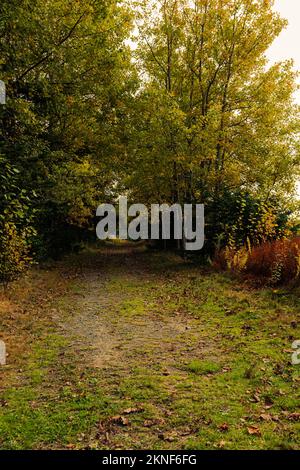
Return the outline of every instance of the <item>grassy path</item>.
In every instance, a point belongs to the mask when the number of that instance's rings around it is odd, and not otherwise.
[[[0,301],[0,337],[6,340],[9,353],[7,366],[0,369],[0,448],[5,449],[20,448],[119,449],[144,448],[167,449],[264,449],[298,449],[300,432],[299,366],[291,366],[291,343],[300,338],[299,319],[300,305],[298,292],[286,292],[267,289],[258,291],[239,284],[225,275],[207,272],[186,263],[173,255],[148,252],[142,247],[121,246],[93,250],[32,272],[25,280],[16,284]]]

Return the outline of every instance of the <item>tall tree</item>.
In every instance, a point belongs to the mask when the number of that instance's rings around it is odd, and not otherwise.
[[[139,2],[137,22],[139,30],[138,63],[144,79],[140,90],[138,106],[138,116],[144,115],[144,120],[138,118],[136,124],[137,143],[132,153],[136,155],[136,163],[131,165],[133,188],[147,199],[154,197],[158,192],[163,200],[174,201],[206,200],[208,196],[221,194],[223,188],[232,189],[241,188],[262,194],[266,198],[285,195],[292,192],[299,170],[298,132],[299,128],[299,111],[293,100],[296,74],[290,61],[269,67],[265,54],[268,48],[287,23],[272,10],[274,1],[268,0],[162,0],[158,2]]]
[[[39,229],[49,240],[67,223],[79,226],[87,224],[92,217],[96,206],[110,189],[116,179],[116,161],[122,149],[117,130],[118,115],[129,92],[130,56],[125,41],[131,29],[131,15],[121,2],[114,0],[88,0],[84,2],[76,0],[38,0],[34,2],[27,0],[2,0],[0,8],[0,19],[1,79],[6,82],[8,100],[6,106],[1,108],[1,152],[20,172],[19,187],[36,191]]]

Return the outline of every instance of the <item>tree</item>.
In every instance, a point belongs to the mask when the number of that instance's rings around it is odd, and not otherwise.
[[[239,188],[261,196],[267,200],[271,197],[285,198],[292,193],[299,171],[298,133],[299,129],[299,110],[293,100],[296,74],[293,70],[291,61],[268,67],[265,52],[286,24],[272,9],[273,1],[265,0],[161,0],[154,5],[150,2],[139,2],[137,23],[139,28],[138,64],[143,76],[137,107],[138,118],[134,124],[135,134],[139,142],[134,142],[131,154],[135,156],[135,162],[130,162],[132,191],[141,193],[145,190],[145,199],[152,199],[158,193],[163,200],[184,202],[199,201],[203,202],[221,195],[223,190],[235,190]]]
[[[0,18],[1,78],[6,84],[8,100],[6,106],[0,108],[1,132],[1,151],[6,158],[19,172],[19,187],[29,191],[35,190],[38,198],[35,203],[37,211],[36,224],[40,238],[35,248],[47,255],[57,236],[54,250],[58,252],[62,237],[58,234],[70,226],[89,227],[96,207],[110,190],[116,178],[115,161],[122,150],[122,145],[119,141],[117,128],[118,114],[130,86],[126,79],[130,71],[129,50],[125,42],[131,27],[131,13],[117,0],[98,1],[40,0],[33,2],[26,0],[4,0],[1,4]]]

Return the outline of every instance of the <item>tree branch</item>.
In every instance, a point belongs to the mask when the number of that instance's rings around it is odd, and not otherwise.
[[[26,75],[43,63],[48,60],[51,55],[53,54],[54,50],[52,50],[47,52],[45,56],[41,58],[36,62],[30,66],[18,77],[17,76],[17,81],[24,79]],[[71,36],[78,25],[86,14],[86,10],[77,20],[70,30],[68,32],[55,46],[55,47],[59,47],[65,43]]]

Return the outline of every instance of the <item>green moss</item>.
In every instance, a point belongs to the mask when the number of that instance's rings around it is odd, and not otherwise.
[[[204,375],[218,372],[220,370],[221,366],[218,364],[214,362],[208,361],[194,360],[187,364],[186,369],[190,372],[197,374]]]

